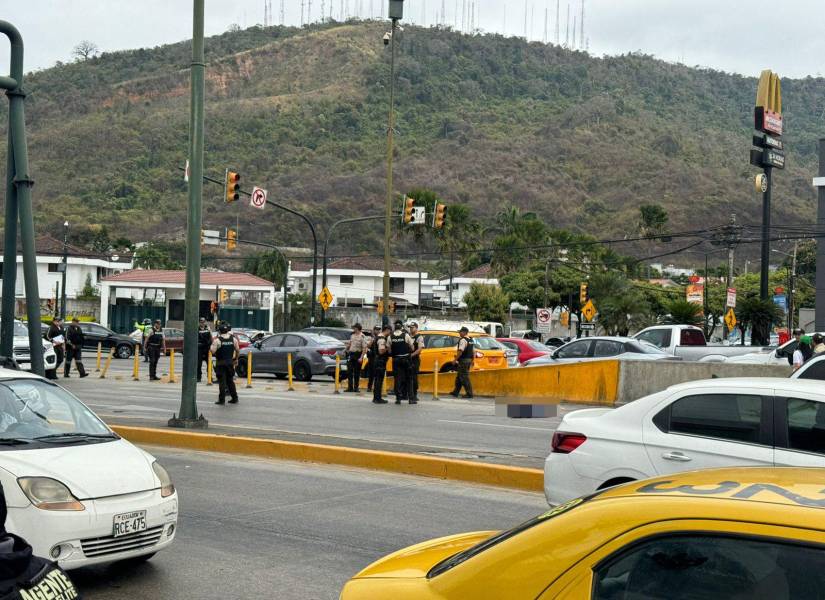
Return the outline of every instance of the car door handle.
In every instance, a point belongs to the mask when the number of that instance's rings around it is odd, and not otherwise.
[[[688,456],[681,452],[669,452],[663,454],[662,457],[663,459],[677,462],[688,462],[692,460],[692,458]]]

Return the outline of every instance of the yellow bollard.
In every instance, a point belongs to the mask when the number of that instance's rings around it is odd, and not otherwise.
[[[100,375],[100,378],[105,378],[109,368],[114,355],[115,350],[112,348],[108,356],[103,367],[103,369]]]
[[[288,387],[287,391],[294,391],[293,382],[292,354],[288,352]]]
[[[211,351],[208,352],[207,369],[207,385],[209,386],[213,385],[212,376],[212,355]]]
[[[139,381],[139,361],[140,357],[139,353],[136,348],[136,351],[134,352],[133,361],[133,381]]]
[[[439,368],[439,364],[436,359],[434,366],[433,381],[433,392],[432,396],[433,400],[439,400],[438,393],[438,388]]]
[[[250,351],[247,355],[247,367],[246,371],[247,375],[247,383],[246,388],[252,388],[252,354]]]
[[[168,383],[176,383],[175,374],[175,352],[173,348],[170,352],[169,375],[169,379]]]
[[[97,348],[96,370],[98,372],[102,371],[101,370],[102,348],[102,342],[99,342]]]
[[[335,360],[336,360],[335,370],[334,377],[334,382],[335,394],[340,394],[340,356],[336,354]]]

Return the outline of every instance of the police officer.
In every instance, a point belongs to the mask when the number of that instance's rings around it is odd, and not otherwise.
[[[210,348],[212,344],[212,334],[208,327],[205,317],[200,317],[199,321],[198,340],[198,362],[197,381],[201,383],[202,377],[203,365],[208,359]]]
[[[418,332],[418,324],[414,322],[409,325],[410,335],[412,339],[412,350],[410,362],[409,389],[410,389],[409,404],[416,404],[418,401],[418,379],[421,361],[420,355],[425,346],[424,340],[424,336]]]
[[[56,378],[58,370],[64,359],[65,349],[65,337],[66,333],[63,327],[62,321],[59,317],[55,317],[50,325],[45,338],[52,343],[56,356],[55,373],[54,378]]]
[[[373,391],[373,387],[375,378],[375,365],[378,353],[378,338],[381,334],[382,330],[380,326],[375,326],[372,331],[372,335],[368,344],[368,350],[367,352],[368,360],[367,366],[368,382],[367,392]]]
[[[82,360],[82,349],[84,342],[84,334],[80,327],[78,317],[73,317],[72,322],[66,330],[66,354],[64,372],[64,377],[70,377],[71,366],[74,359],[80,378],[84,378],[89,375],[85,370]]]
[[[460,336],[456,353],[456,360],[458,364],[458,372],[454,389],[450,395],[458,397],[463,386],[467,398],[473,398],[473,392],[469,374],[473,363],[474,353],[474,347],[472,339],[469,336],[469,331],[467,327],[462,327],[459,332]]]
[[[378,404],[387,404],[387,400],[382,397],[383,387],[386,371],[387,362],[389,357],[389,338],[391,331],[389,325],[385,325],[379,334],[376,334],[374,343],[376,348],[375,361],[373,367],[373,398],[372,402]]]
[[[395,380],[396,404],[400,404],[404,400],[411,399],[409,385],[410,359],[413,347],[413,341],[409,334],[404,330],[402,321],[398,320],[394,322],[395,328],[390,337],[390,354],[393,360],[393,375]]]
[[[361,368],[362,362],[367,350],[367,339],[362,331],[362,327],[360,323],[355,323],[352,328],[352,333],[350,339],[347,343],[348,359],[348,368],[347,372],[348,380],[348,384],[346,392],[359,392],[361,376]]]
[[[149,366],[150,380],[154,381],[161,380],[157,375],[157,366],[161,353],[166,353],[165,340],[160,320],[156,320],[152,326],[152,328],[145,340],[146,350],[149,360]]]
[[[219,334],[212,343],[211,350],[216,362],[216,373],[219,384],[219,398],[214,404],[224,405],[227,392],[230,396],[229,403],[234,404],[238,403],[238,397],[234,379],[235,366],[239,355],[239,345],[237,340],[231,332],[231,328],[228,322],[221,322],[218,327]]]
[[[6,498],[0,485],[0,599],[10,600],[50,598],[56,600],[80,600],[81,595],[67,574],[53,562],[34,555],[33,550],[26,540],[6,531],[5,525],[7,513]]]
[[[135,328],[141,331],[142,335],[141,340],[141,352],[144,357],[144,362],[149,362],[149,354],[147,350],[147,341],[152,332],[152,323],[149,318],[145,318],[140,324],[136,322],[135,324]]]

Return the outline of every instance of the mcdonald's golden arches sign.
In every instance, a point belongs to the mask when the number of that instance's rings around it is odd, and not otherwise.
[[[759,80],[757,92],[755,114],[755,128],[761,131],[781,136],[783,132],[782,101],[781,94],[781,83],[778,75],[770,70],[763,70]]]

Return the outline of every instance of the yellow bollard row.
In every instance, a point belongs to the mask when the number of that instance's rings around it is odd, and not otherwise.
[[[433,392],[432,396],[433,400],[439,400],[438,393],[438,388],[439,368],[439,364],[436,359],[434,366],[433,379]]]
[[[170,352],[169,375],[168,383],[176,383],[175,374],[175,352],[173,348]]]
[[[101,371],[102,348],[102,342],[99,342],[97,348],[97,350],[96,371],[99,372]]]
[[[247,357],[247,365],[246,369],[247,379],[247,383],[246,388],[252,388],[252,352],[248,352]]]
[[[139,381],[139,360],[140,362],[139,344],[135,349],[133,356],[133,381]]]
[[[208,352],[207,369],[207,381],[206,385],[210,386],[213,385],[212,370],[213,372],[212,363],[212,355],[211,351]]]
[[[292,354],[288,352],[288,387],[287,391],[294,391],[293,382]]]
[[[335,360],[336,362],[335,367],[334,380],[334,384],[335,394],[340,394],[340,356],[336,354]]]
[[[99,378],[105,378],[111,363],[114,356],[115,349],[112,348],[106,360]]]

